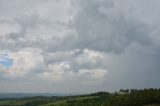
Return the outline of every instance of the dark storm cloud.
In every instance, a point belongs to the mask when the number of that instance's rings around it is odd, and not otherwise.
[[[103,51],[109,52],[112,51],[118,53],[123,52],[127,46],[129,46],[132,42],[136,42],[143,45],[147,45],[151,43],[148,29],[148,25],[147,24],[143,22],[139,22],[139,20],[135,19],[134,20],[134,17],[129,16],[133,14],[128,10],[126,14],[121,8],[117,8],[115,2],[116,4],[116,2],[108,0],[107,1],[103,0],[99,1],[95,0],[91,1],[89,0],[85,0],[87,1],[73,1],[73,3],[77,9],[77,11],[75,17],[73,21],[73,26],[76,30],[78,33],[78,42],[77,46],[81,48],[88,48]]]

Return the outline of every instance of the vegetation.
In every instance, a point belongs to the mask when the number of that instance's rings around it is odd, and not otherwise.
[[[130,90],[128,91],[130,92],[123,91],[125,92],[122,92],[123,95],[116,94],[108,99],[105,103],[105,106],[141,106],[149,104],[160,103],[160,89],[148,89],[140,90],[132,89]]]
[[[133,89],[125,89],[127,90],[121,89],[120,91],[113,93],[104,92],[100,92],[92,94],[87,95],[71,96],[65,96],[55,97],[57,96],[49,97],[43,97],[41,96],[24,98],[16,99],[0,99],[0,106],[160,106],[160,89],[156,89],[150,88],[152,89],[145,89],[141,90]]]

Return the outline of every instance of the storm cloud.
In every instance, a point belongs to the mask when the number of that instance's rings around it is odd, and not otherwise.
[[[102,90],[116,90],[122,88],[135,88],[156,87],[160,87],[159,69],[160,55],[160,40],[159,33],[160,25],[159,21],[160,15],[158,14],[160,9],[158,0],[151,1],[141,0],[75,0],[16,0],[12,1],[6,0],[0,0],[0,14],[1,12],[0,21],[0,83],[3,87],[0,87],[0,92],[35,92],[92,92]],[[8,66],[3,61],[7,61],[13,63]]]

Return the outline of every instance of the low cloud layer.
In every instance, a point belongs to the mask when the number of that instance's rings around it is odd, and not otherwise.
[[[3,87],[0,87],[0,92],[70,92],[92,92],[102,90],[115,90],[121,88],[133,88],[156,87],[160,87],[159,68],[160,56],[159,17],[158,13],[160,9],[158,4],[160,3],[158,0],[151,1],[141,0],[118,0],[47,0],[27,0],[29,1],[21,0],[16,0],[12,1],[6,0],[0,0],[0,14],[1,12],[0,21],[0,83]]]

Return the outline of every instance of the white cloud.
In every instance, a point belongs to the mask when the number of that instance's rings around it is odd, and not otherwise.
[[[54,81],[59,81],[64,80],[63,77],[65,72],[64,71],[63,67],[59,64],[49,64],[48,67],[47,67],[45,72],[43,74],[42,72],[42,77],[45,77],[43,78],[48,79]]]
[[[104,53],[91,50],[85,49],[84,49],[82,54],[78,56],[77,55],[76,61],[77,63],[83,65],[81,64],[85,64],[90,63],[94,65],[98,63],[96,62],[101,62],[102,61],[104,57]]]
[[[9,75],[10,76],[14,78],[20,77],[24,77],[28,74],[33,73],[37,71],[41,71],[38,69],[42,66],[40,65],[43,65],[43,58],[39,53],[37,50],[34,50],[27,49],[13,53],[10,53],[9,55],[12,60],[13,58],[13,65],[7,70],[6,70]]]
[[[102,69],[80,69],[77,74],[78,76],[83,77],[94,79],[94,80],[103,79],[103,78],[107,72],[106,70]]]

